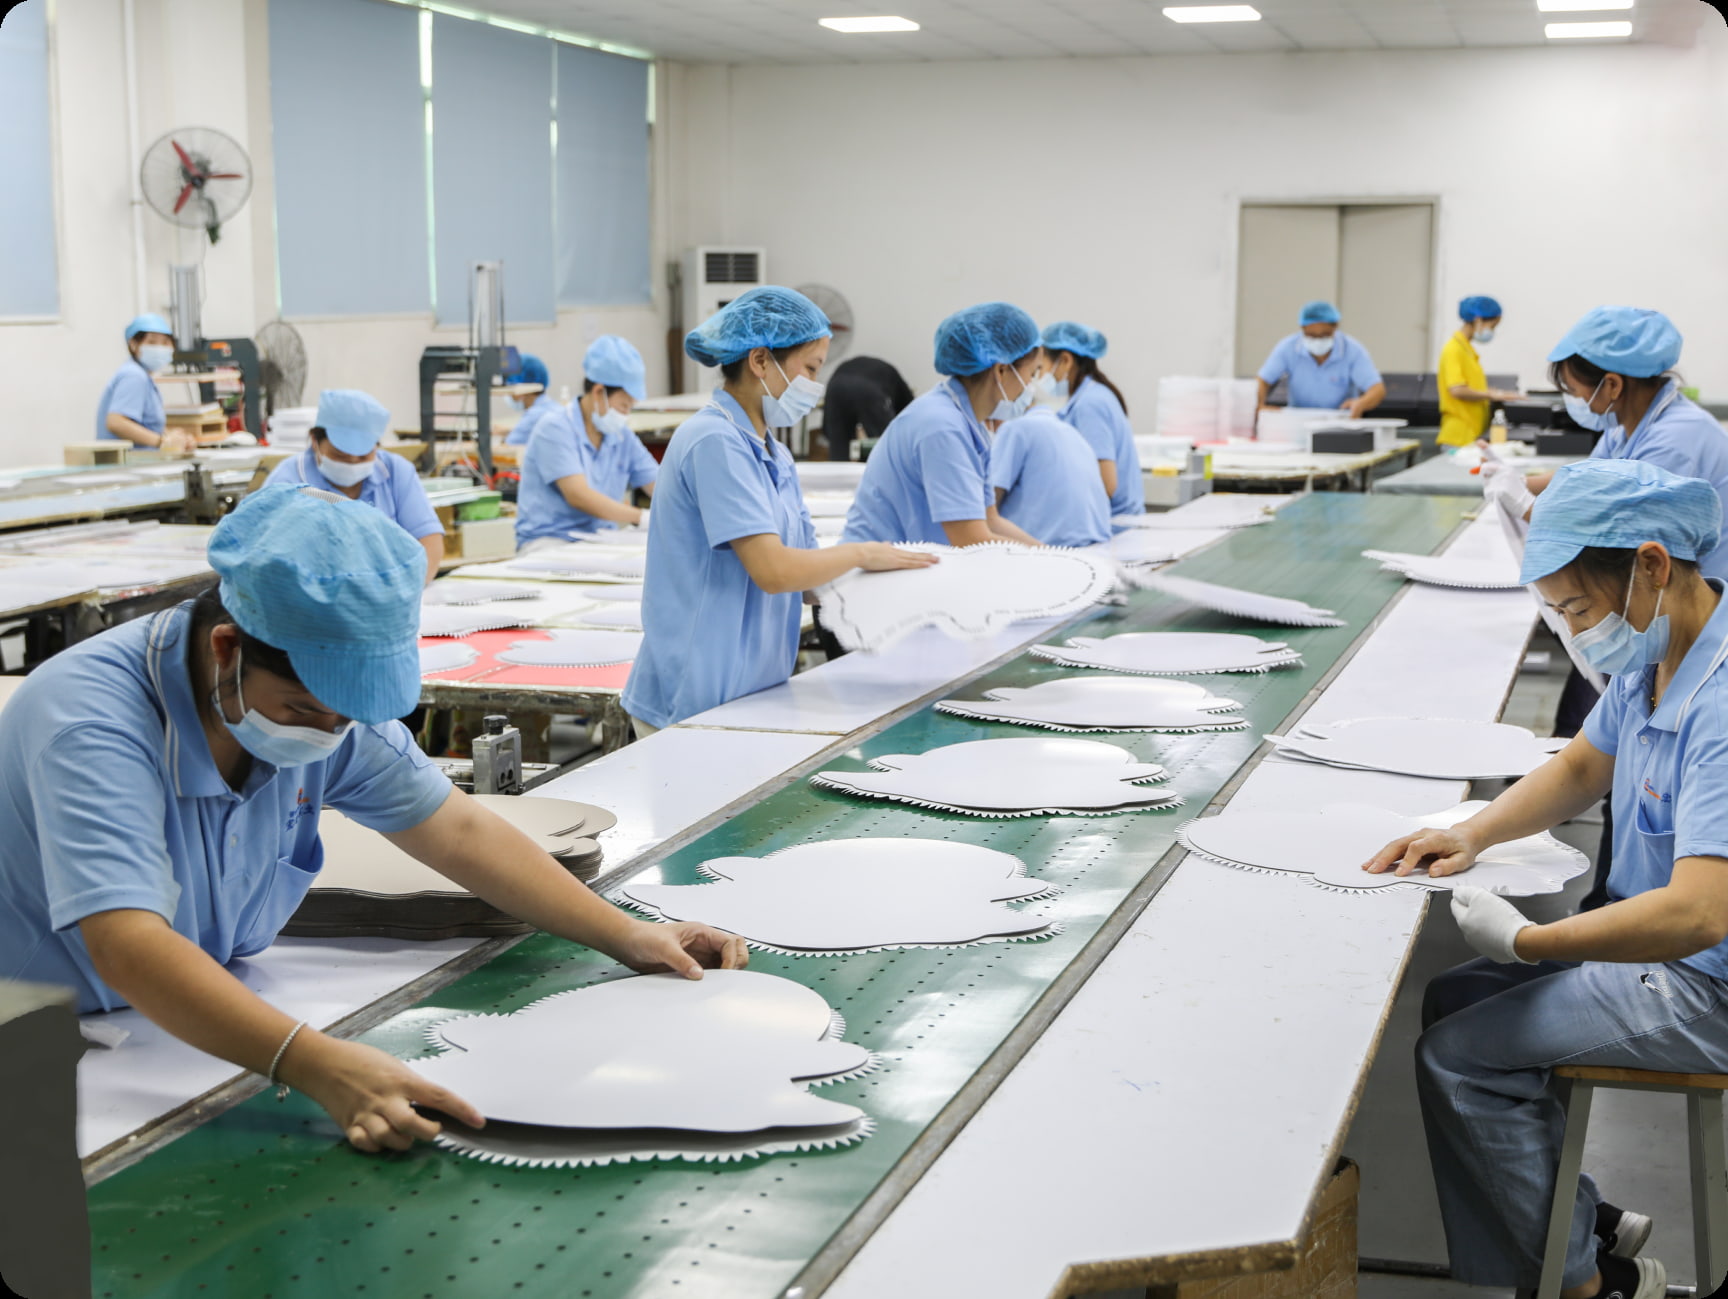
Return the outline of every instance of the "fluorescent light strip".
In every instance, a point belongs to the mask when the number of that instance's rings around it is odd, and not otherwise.
[[[1634,0],[1538,0],[1537,7],[1540,12],[1572,12],[1618,10],[1628,10],[1634,8]]]
[[[1545,24],[1545,34],[1548,39],[1602,39],[1631,37],[1633,27],[1631,21],[1610,21],[1606,22],[1561,22]]]
[[[1218,5],[1214,6],[1183,6],[1162,8],[1162,13],[1166,18],[1179,23],[1218,23],[1259,21],[1263,16],[1250,5]]]
[[[483,23],[526,34],[543,37],[561,43],[590,48],[617,55],[651,62],[655,56],[647,51],[602,41],[559,29],[549,28],[464,8],[434,0],[389,0],[389,2],[420,10],[424,13],[436,13],[455,18]]]
[[[840,33],[853,34],[919,31],[920,24],[897,16],[869,16],[861,17],[825,18],[818,20],[820,26]]]

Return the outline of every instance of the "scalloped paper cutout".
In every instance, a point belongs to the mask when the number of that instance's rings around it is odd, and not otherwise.
[[[1234,616],[1274,624],[1309,627],[1335,627],[1347,625],[1332,610],[1315,607],[1299,600],[1267,595],[1166,573],[1132,568],[1128,570],[1134,584],[1170,595],[1185,602]]]
[[[615,583],[614,584],[598,585],[585,594],[596,600],[640,603],[643,598],[644,588],[641,583]]]
[[[583,611],[574,618],[587,626],[618,628],[639,632],[643,629],[642,606],[640,602],[610,602],[596,609]]]
[[[460,605],[422,605],[420,617],[420,636],[425,637],[462,637],[479,631],[540,626],[540,616],[524,607],[524,601],[512,600]]]
[[[1148,633],[1122,633],[1107,637],[1071,637],[1064,646],[1032,645],[1031,654],[1067,666],[1093,668],[1144,675],[1205,675],[1223,673],[1261,673],[1273,668],[1302,666],[1301,654],[1283,642],[1268,641],[1243,633],[1152,632]]]
[[[631,663],[640,652],[644,637],[639,631],[566,629],[549,629],[550,640],[516,640],[495,656],[499,661],[519,666],[592,667]]]
[[[777,1128],[742,1134],[721,1134],[652,1130],[612,1133],[493,1122],[478,1131],[448,1123],[435,1141],[438,1145],[482,1162],[519,1167],[594,1167],[655,1160],[701,1163],[731,1163],[778,1154],[837,1149],[856,1144],[874,1133],[875,1121],[867,1117],[826,1127]]]
[[[1566,740],[1539,737],[1525,728],[1502,723],[1440,718],[1375,717],[1296,727],[1289,735],[1264,737],[1282,754],[1340,767],[1446,780],[1515,779],[1529,774],[1566,744]]]
[[[983,700],[941,700],[934,706],[940,711],[976,719],[1075,732],[1146,732],[1186,733],[1246,729],[1247,721],[1235,715],[1241,706],[1237,701],[1210,693],[1203,685],[1171,679],[1141,676],[1060,677],[1025,687],[998,687],[987,690]]]
[[[432,644],[424,644],[419,647],[420,670],[422,675],[460,669],[469,666],[480,658],[478,651],[471,646],[456,640],[439,640]]]
[[[422,595],[422,606],[464,606],[498,601],[519,600],[539,600],[542,594],[540,590],[525,583],[467,578],[447,578],[434,582]]]
[[[1502,557],[1489,559],[1415,554],[1365,549],[1363,556],[1380,562],[1383,570],[1397,573],[1408,579],[1426,584],[1465,589],[1496,590],[1516,589],[1520,587],[1518,562],[1508,553]]]
[[[595,543],[571,543],[562,549],[541,551],[518,557],[510,562],[511,570],[530,575],[540,574],[572,580],[583,578],[614,578],[640,582],[645,573],[646,555],[637,550],[608,550]]]

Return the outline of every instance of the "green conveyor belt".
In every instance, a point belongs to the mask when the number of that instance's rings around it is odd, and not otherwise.
[[[1045,941],[822,958],[753,954],[752,967],[811,985],[847,1016],[848,1038],[881,1054],[883,1069],[820,1093],[865,1108],[880,1125],[872,1138],[847,1149],[727,1165],[641,1163],[586,1170],[524,1170],[495,1167],[426,1147],[395,1157],[354,1153],[311,1101],[259,1095],[91,1188],[96,1296],[172,1296],[545,1296],[560,1299],[779,1295],[852,1215],[1174,841],[1174,828],[1206,806],[1398,592],[1401,581],[1358,555],[1366,547],[1429,553],[1454,530],[1471,501],[1320,493],[1292,503],[1273,524],[1238,531],[1177,567],[1182,574],[1304,599],[1339,611],[1346,628],[1260,630],[1303,650],[1302,669],[1207,678],[1211,687],[1244,701],[1249,730],[1204,736],[1103,736],[1169,768],[1184,809],[1108,816],[983,820],[852,798],[795,781],[653,867],[666,882],[696,883],[695,864],[713,856],[764,853],[815,837],[890,835],[950,838],[1012,852],[1063,892],[1030,906],[1063,921],[1063,933]],[[545,995],[618,975],[616,964],[564,941],[542,936],[527,940],[366,1037],[404,1056],[420,1055],[423,1027],[455,1011],[508,1011]],[[993,736],[1045,734],[922,710],[827,765],[861,767],[865,757]],[[1143,592],[1079,625],[1086,634],[1158,629],[1245,629],[1242,623]],[[1024,684],[1073,671],[1022,656],[968,688]]]

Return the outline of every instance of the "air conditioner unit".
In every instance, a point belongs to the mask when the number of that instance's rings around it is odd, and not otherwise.
[[[686,252],[682,271],[683,319],[686,330],[693,329],[739,295],[766,282],[765,248],[696,247]],[[720,381],[719,371],[703,367],[686,357],[682,392],[708,392]]]

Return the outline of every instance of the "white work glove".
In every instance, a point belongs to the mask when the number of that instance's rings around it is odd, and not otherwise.
[[[1510,467],[1503,461],[1484,455],[1478,469],[1480,476],[1486,481],[1504,472]]]
[[[1520,472],[1501,472],[1488,477],[1484,484],[1485,499],[1496,504],[1507,513],[1516,518],[1522,519],[1535,503],[1535,496],[1528,489],[1524,475]],[[1489,466],[1485,462],[1483,469],[1485,474]]]
[[[1499,963],[1535,964],[1517,955],[1514,943],[1520,930],[1535,925],[1505,899],[1478,887],[1459,887],[1452,892],[1451,911],[1467,942],[1479,953]]]

